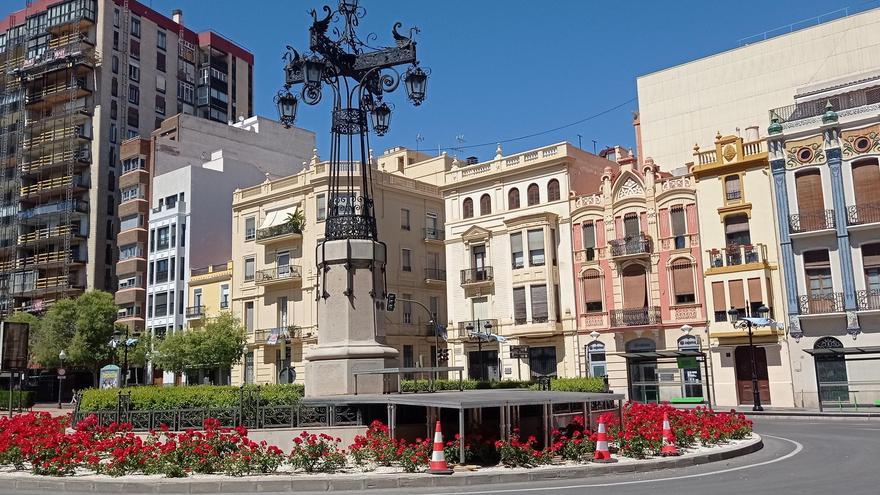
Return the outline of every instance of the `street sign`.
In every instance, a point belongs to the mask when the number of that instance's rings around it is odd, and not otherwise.
[[[510,346],[510,356],[512,359],[527,358],[529,354],[529,346],[525,345],[518,345],[514,346]]]
[[[60,377],[62,377],[66,374],[66,370],[63,368],[59,368],[55,371],[57,371],[57,375]]]

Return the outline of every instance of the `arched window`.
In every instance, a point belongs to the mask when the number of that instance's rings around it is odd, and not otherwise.
[[[597,340],[588,344],[588,357],[590,365],[590,376],[595,377],[599,377],[606,376],[607,374],[605,347],[603,343]]]
[[[845,355],[833,353],[814,356],[820,394],[820,402],[835,401],[847,401],[851,399],[848,386],[848,376]],[[822,337],[815,342],[814,349],[840,349],[844,347],[841,341],[833,337]]]
[[[487,194],[483,194],[480,199],[480,215],[486,215],[491,213],[491,197]]]
[[[539,193],[539,189],[538,185],[533,183],[533,184],[529,185],[527,189],[527,202],[528,206],[538,205],[540,201]]]
[[[520,196],[518,188],[511,188],[508,193],[508,209],[512,210],[520,208]]]
[[[603,303],[601,290],[602,280],[599,270],[588,270],[583,273],[583,283],[584,299],[585,303],[584,312],[587,313],[599,312],[603,311]]]
[[[463,202],[462,211],[463,209],[463,218],[472,218],[474,215],[474,209],[473,200],[470,198],[466,198]]]
[[[687,304],[695,302],[695,295],[693,271],[693,266],[689,259],[683,258],[674,260],[671,266],[674,292],[676,304]]]
[[[558,201],[560,198],[560,185],[558,179],[553,179],[548,182],[547,191],[548,201]]]

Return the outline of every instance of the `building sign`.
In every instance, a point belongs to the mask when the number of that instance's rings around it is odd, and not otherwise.
[[[0,324],[0,367],[3,371],[16,370],[27,370],[28,358],[29,323],[11,322],[7,321]]]
[[[119,388],[121,381],[121,370],[118,366],[110,364],[100,369],[100,389],[106,389]]]
[[[677,365],[679,369],[689,369],[698,368],[698,362],[696,356],[688,356],[684,357],[677,357]]]
[[[699,350],[700,347],[698,337],[694,335],[684,335],[678,339],[678,346],[679,350]]]
[[[518,345],[514,346],[510,346],[510,355],[511,359],[528,358],[529,354],[529,346],[523,345]]]

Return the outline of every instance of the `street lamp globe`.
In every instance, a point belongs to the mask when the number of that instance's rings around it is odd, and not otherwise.
[[[408,96],[414,106],[419,106],[425,98],[426,94],[426,87],[428,74],[418,66],[414,65],[407,70],[404,77],[404,81]]]
[[[727,312],[730,323],[734,325],[736,324],[739,318],[739,313],[737,309],[733,307],[731,307]]]
[[[320,87],[325,65],[324,61],[316,56],[307,57],[304,62],[304,77],[306,85],[313,87]]]
[[[122,335],[123,335],[121,331],[117,328],[118,329],[115,329],[112,335],[113,335],[113,340],[118,344],[121,340]]]
[[[757,316],[760,318],[765,318],[769,316],[769,309],[766,305],[762,304],[758,309],[757,307]]]
[[[67,359],[67,355],[65,351],[65,350],[62,349],[59,354],[59,360],[63,362],[63,361]]]
[[[287,90],[283,90],[278,93],[275,98],[280,120],[283,125],[288,128],[293,125],[296,117],[298,100],[294,95]]]
[[[473,332],[474,328],[474,326],[472,323],[468,323],[465,327],[465,328],[468,332],[469,333]]]
[[[689,335],[693,329],[693,327],[687,324],[685,324],[681,326],[680,329],[685,335]]]
[[[384,136],[390,127],[391,109],[384,101],[372,109],[371,113],[373,128],[374,132],[379,136]]]
[[[484,327],[486,331],[486,333],[490,333],[492,328],[493,327],[491,323],[487,321],[484,325]]]
[[[598,332],[594,330],[589,334],[591,338],[595,341],[599,338],[601,334]]]

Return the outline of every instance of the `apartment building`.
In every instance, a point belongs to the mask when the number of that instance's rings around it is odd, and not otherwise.
[[[574,256],[573,270],[566,274],[573,279],[575,288],[578,344],[575,353],[592,376],[607,376],[612,389],[626,392],[630,399],[643,402],[678,401],[686,402],[707,400],[711,381],[707,367],[694,358],[707,347],[705,302],[701,282],[702,258],[694,181],[690,176],[675,177],[663,171],[648,157],[640,167],[630,151],[618,147],[604,151],[603,155],[616,161],[620,168],[605,165],[598,186],[571,199],[571,233]],[[679,361],[679,354],[689,354],[690,361]]]
[[[767,139],[787,304],[787,323],[789,330],[795,405],[810,407],[820,405],[851,406],[880,400],[880,387],[876,386],[880,371],[877,361],[868,359],[880,353],[880,212],[878,197],[880,190],[880,121],[876,115],[880,104],[880,73],[875,70],[805,86],[796,91],[793,104],[771,110]]]
[[[185,258],[188,248],[177,245],[177,238],[183,239],[185,219],[171,219],[176,215],[187,215],[194,206],[186,202],[189,193],[194,187],[204,195],[198,199],[215,201],[202,220],[214,240],[199,250],[201,259],[192,260],[191,266],[201,267],[225,262],[231,254],[228,236],[215,233],[212,228],[228,229],[231,216],[231,193],[235,188],[259,183],[267,176],[280,177],[300,168],[311,154],[315,141],[314,133],[297,128],[287,129],[276,122],[262,117],[254,117],[231,124],[220,123],[185,114],[179,114],[165,120],[149,139],[134,138],[121,145],[122,168],[119,183],[121,200],[117,214],[120,227],[118,236],[119,256],[116,271],[119,283],[115,296],[120,309],[119,322],[128,325],[132,332],[140,332],[147,328],[147,280],[148,260],[161,244],[163,250],[170,248],[171,234],[162,229],[162,237],[158,238],[160,228],[175,224],[180,232],[174,233],[175,247]],[[178,314],[158,328],[181,328],[186,320],[180,302],[185,286],[181,284],[177,302]],[[192,185],[191,180],[206,180],[205,185]],[[187,273],[188,268],[177,266],[178,273]],[[173,279],[185,285],[186,276]],[[154,181],[162,184],[154,195]],[[197,243],[209,240],[196,236]],[[212,186],[220,187],[217,191],[209,190]],[[169,270],[163,265],[162,273]]]
[[[329,163],[322,161],[315,154],[304,171],[278,180],[267,180],[257,186],[234,192],[232,240],[233,277],[232,308],[248,328],[249,344],[244,363],[233,369],[232,384],[304,382],[303,353],[316,343],[318,273],[316,269],[316,249],[323,236],[329,198]],[[438,186],[408,177],[410,172],[430,174],[425,162],[440,170],[450,162],[446,157],[431,158],[403,148],[396,148],[373,160],[373,192],[379,239],[387,245],[388,260],[385,275],[388,290],[400,298],[394,311],[382,312],[378,326],[386,342],[398,349],[402,366],[428,366],[434,363],[437,343],[444,344],[429,321],[446,322],[445,291],[446,279],[443,243],[445,215]],[[430,315],[420,306],[403,300],[418,301],[430,310]],[[358,167],[353,167],[352,173],[358,175]]]
[[[751,405],[753,401],[751,355],[746,328],[735,328],[729,321],[728,311],[733,307],[742,316],[759,316],[756,311],[762,306],[769,308],[771,317],[784,318],[785,310],[783,287],[779,266],[779,251],[766,141],[760,137],[758,126],[746,127],[744,137],[718,134],[711,146],[694,148],[694,161],[690,169],[695,185],[699,207],[699,230],[701,238],[703,264],[702,279],[708,316],[708,333],[714,388],[714,402],[719,406]],[[794,407],[788,343],[782,326],[753,327],[758,390],[762,404],[783,407]]]
[[[572,271],[571,209],[568,199],[571,191],[585,192],[597,188],[604,168],[615,164],[564,142],[505,157],[499,146],[493,159],[480,163],[475,158],[464,161],[455,160],[445,173],[442,189],[446,213],[446,264],[451,278],[446,288],[449,310],[450,366],[465,366],[468,376],[478,379],[526,379],[537,376],[577,376],[579,371]]]
[[[231,311],[231,288],[233,266],[231,261],[225,263],[190,269],[188,300],[190,305],[186,308],[185,313],[188,327],[193,328],[201,326],[206,319],[214,318],[222,312]]]
[[[3,168],[3,193],[0,226],[0,314],[16,310],[40,311],[57,299],[74,295],[85,289],[115,289],[117,178],[120,174],[119,147],[124,139],[148,135],[165,116],[179,112],[192,113],[223,122],[252,114],[252,54],[213,32],[198,33],[185,27],[179,10],[170,19],[133,0],[38,0],[0,20],[0,162]]]

